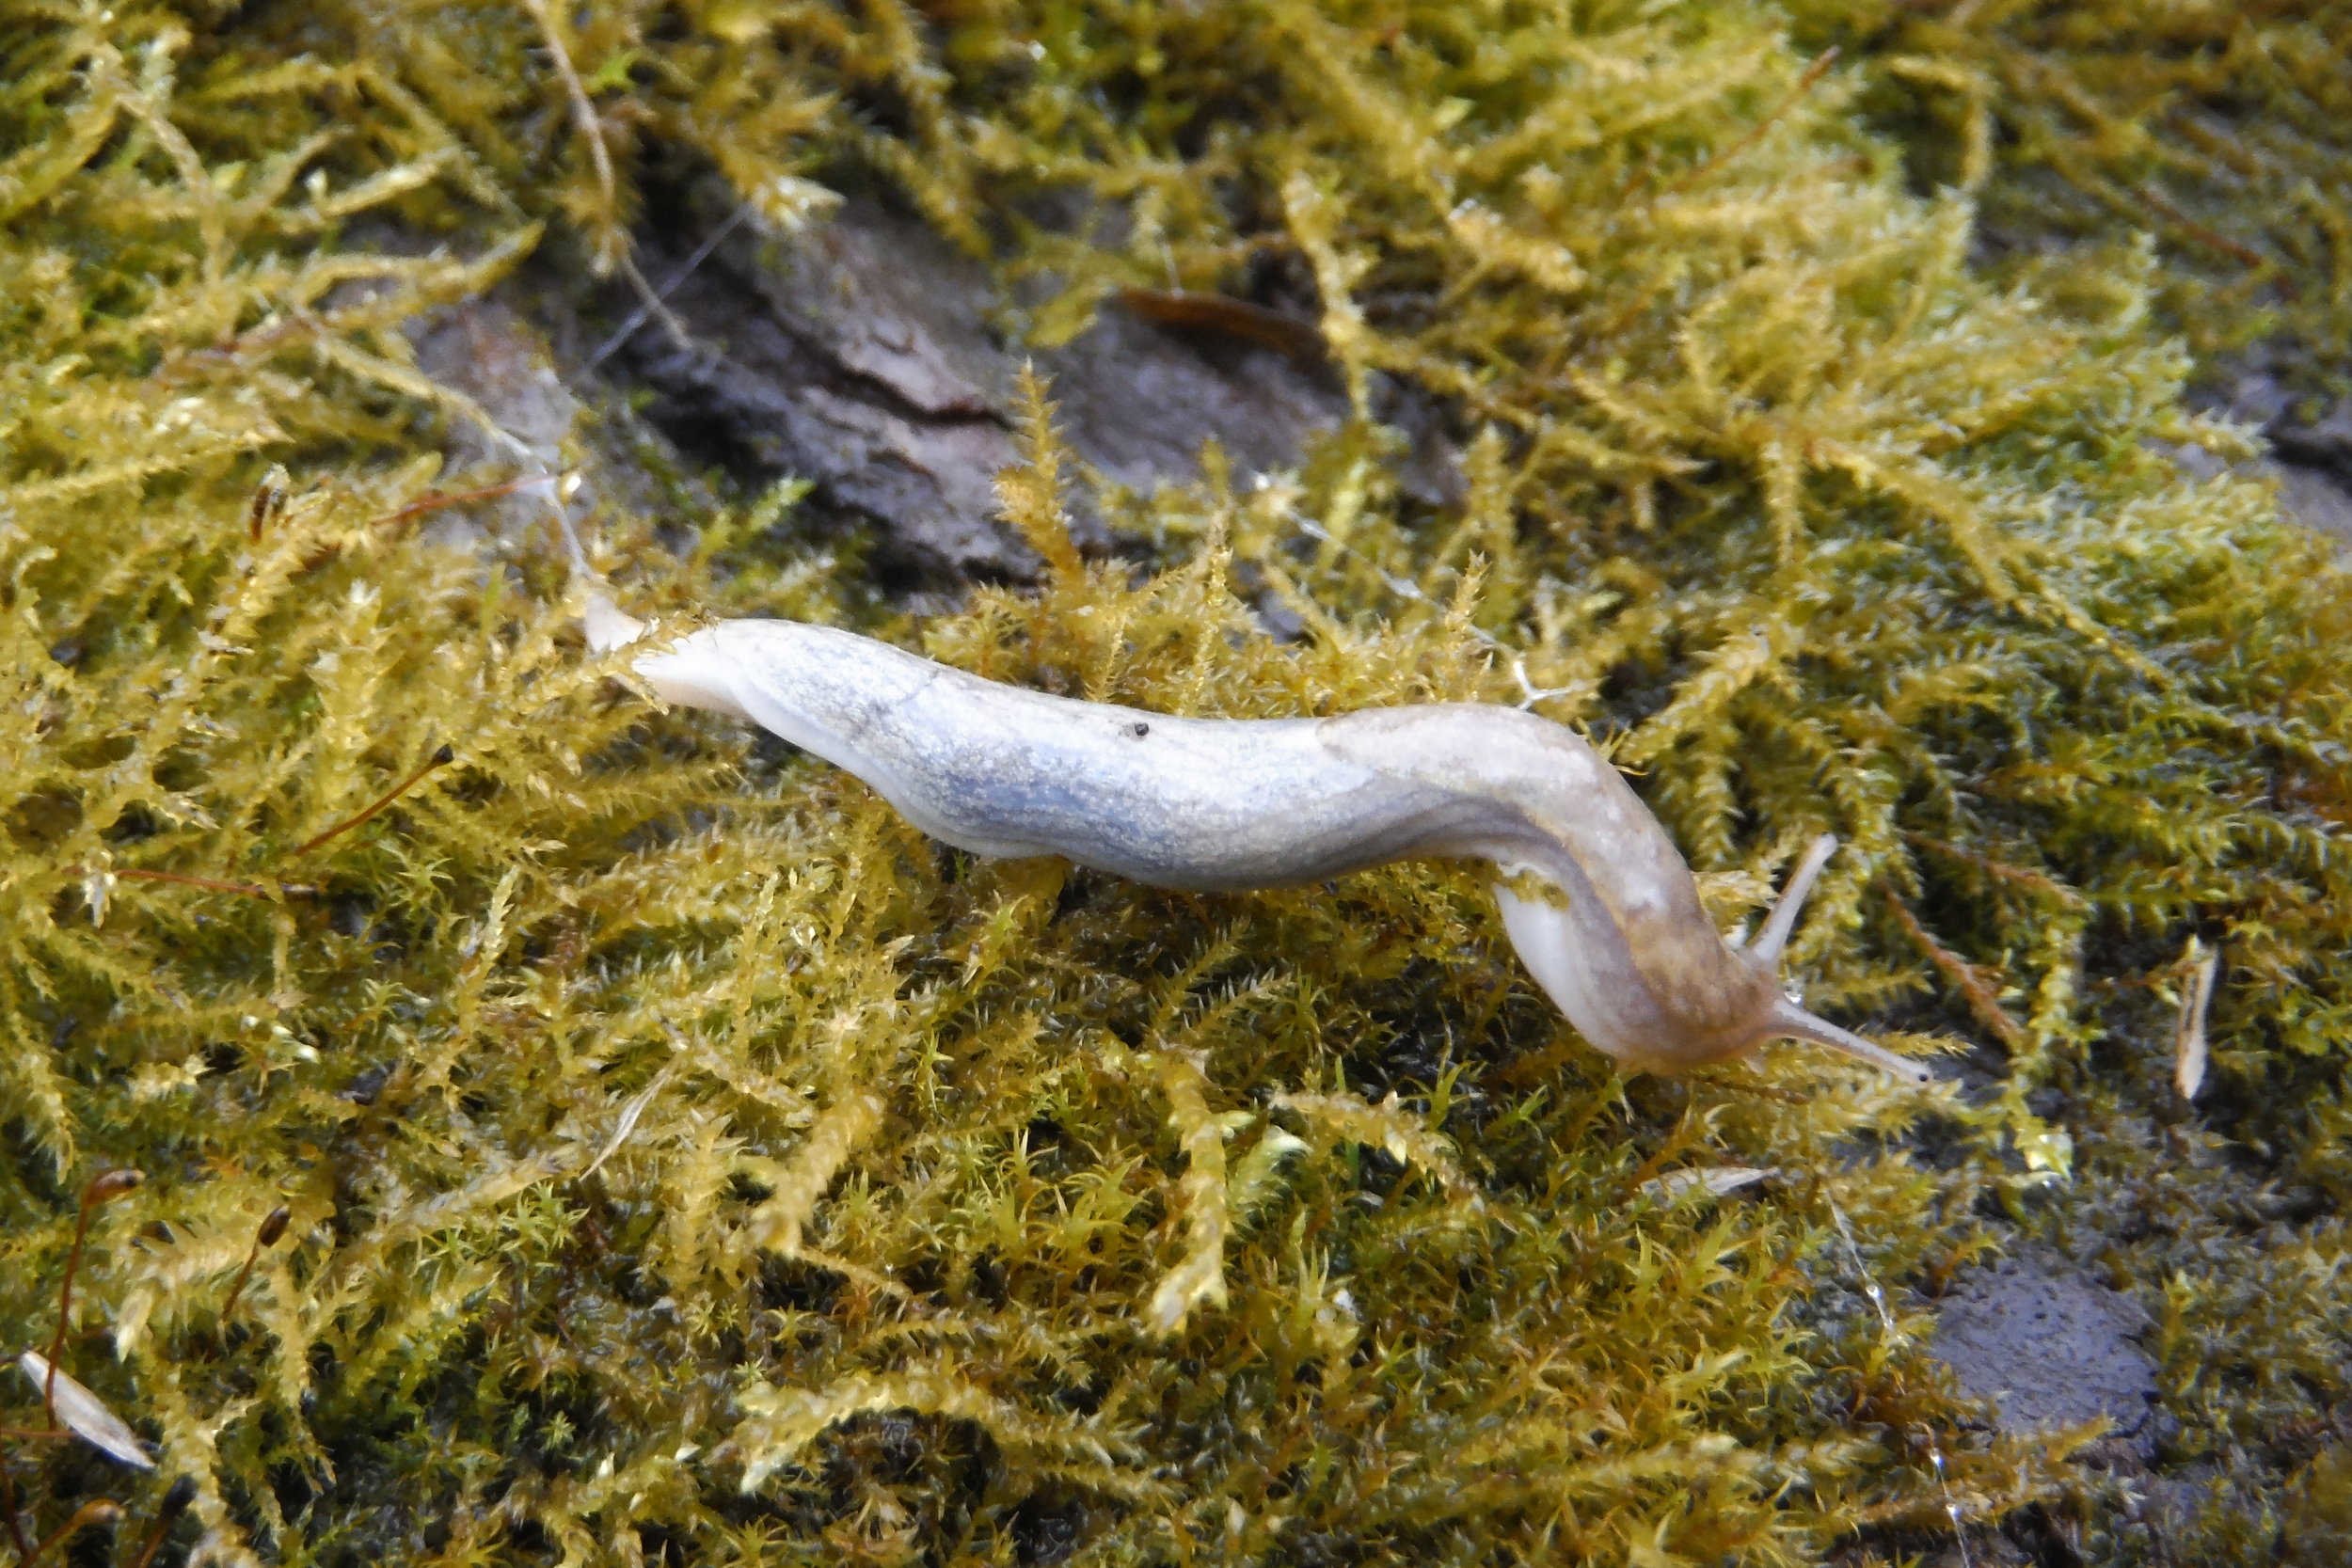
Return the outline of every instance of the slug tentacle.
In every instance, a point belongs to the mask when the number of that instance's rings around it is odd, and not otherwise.
[[[1803,901],[1836,843],[1826,836],[1814,843],[1752,947],[1727,943],[1708,919],[1687,863],[1618,771],[1572,731],[1524,711],[1485,705],[1445,704],[1367,710],[1323,720],[1202,721],[1067,699],[993,683],[851,632],[786,621],[726,621],[695,629],[632,666],[664,700],[741,717],[859,776],[924,832],[974,853],[1001,858],[1054,855],[1163,887],[1187,891],[1244,891],[1311,882],[1413,857],[1470,857],[1493,862],[1504,927],[1531,974],[1592,1044],[1637,1070],[1684,1071],[1784,1036],[1820,1043],[1920,1084],[1926,1070],[1810,1015],[1782,993],[1776,966]],[[587,639],[601,653],[644,636],[581,563]]]
[[[1824,833],[1817,837],[1789,879],[1752,948],[1757,959],[1776,967],[1804,904],[1819,876],[1838,846],[1836,836]]]
[[[1768,1037],[1788,1037],[1820,1045],[1912,1082],[1925,1084],[1932,1078],[1921,1065],[1896,1054],[1872,1042],[1817,1017],[1793,1001],[1783,996],[1773,1006]]]

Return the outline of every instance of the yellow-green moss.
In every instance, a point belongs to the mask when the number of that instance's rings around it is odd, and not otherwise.
[[[2058,288],[2071,272],[2095,277],[2136,234],[2153,238],[2161,260],[2153,299],[2165,323],[2224,371],[2265,371],[2281,382],[2289,414],[2313,420],[2352,387],[2352,8],[2336,0],[2246,5],[2216,0],[2153,5],[2006,0],[1918,6],[1882,0],[1800,0],[1788,9],[1808,44],[1842,43],[1873,82],[1867,105],[1905,140],[1916,181],[1961,189],[1979,199],[1994,253]]]
[[[756,6],[588,5],[556,18],[613,161],[606,187],[531,9],[398,3],[216,9],[0,6],[0,638],[9,676],[0,857],[0,1321],[11,1344],[41,1337],[87,1174],[135,1164],[151,1180],[96,1227],[71,1364],[197,1481],[204,1552],[219,1560],[1392,1561],[1804,1562],[1864,1528],[1890,1553],[1944,1520],[1927,1433],[1973,1520],[2062,1490],[2062,1449],[1970,1430],[1916,1346],[1884,1339],[1826,1242],[1837,1204],[1885,1278],[1943,1275],[1979,1248],[1979,1198],[2026,1211],[2083,1142],[2080,1180],[2185,1240],[2117,1254],[2118,1273],[2181,1259],[2162,1341],[2173,1403],[2225,1445],[2341,1395],[2342,1232],[2310,1225],[2265,1280],[2265,1323],[2191,1254],[2211,1212],[2145,1185],[2153,1163],[2221,1182],[2205,1135],[2158,1128],[2179,953],[2193,931],[2226,956],[2214,1026],[2219,1113],[2278,1179],[2342,1199],[2348,924],[2342,580],[2249,483],[2185,483],[2149,438],[2240,444],[2179,407],[2186,356],[2147,331],[2155,270],[2129,248],[2050,299],[1972,277],[1966,206],[1905,195],[1895,152],[1750,8],[1428,3]],[[1793,1053],[1681,1085],[1613,1080],[1514,968],[1475,878],[1421,865],[1263,897],[1177,897],[1046,864],[977,864],[930,845],[853,782],[704,719],[655,712],[579,651],[543,541],[436,547],[386,518],[434,483],[439,422],[477,414],[407,368],[401,322],[486,284],[533,242],[618,264],[644,145],[696,149],[781,224],[808,215],[812,173],[892,180],[945,230],[1048,287],[1023,325],[1062,337],[1114,286],[1265,287],[1310,298],[1361,407],[1402,376],[1458,411],[1470,496],[1445,515],[1398,496],[1395,440],[1366,421],[1324,442],[1295,477],[1236,494],[1220,478],[1104,508],[1161,560],[1141,580],[1055,549],[1051,436],[1007,496],[1056,574],[893,634],[987,675],[1191,713],[1286,714],[1439,697],[1521,701],[1612,740],[1732,921],[1814,832],[1849,840],[1798,947],[1818,1009],[1979,1047],[1972,1079],[1915,1101]],[[840,618],[854,587],[731,515],[674,558],[648,516],[603,516],[640,606]],[[17,1505],[45,1524],[119,1476],[21,1448]],[[1652,1175],[1721,1162],[1784,1172],[1757,1196],[1659,1199]],[[448,743],[456,762],[366,827],[296,853]],[[1161,1338],[1151,1305],[1214,1255],[1229,1291]],[[294,1212],[225,1333],[219,1306],[263,1213]],[[352,236],[380,216],[446,236],[450,256],[402,260]],[[1075,232],[1023,228],[1024,196],[1081,192],[1102,220]],[[1235,584],[1285,596],[1309,629],[1292,645],[1261,633]],[[274,463],[292,479],[282,509],[252,504]]]

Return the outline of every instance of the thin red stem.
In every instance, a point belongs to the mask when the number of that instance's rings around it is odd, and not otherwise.
[[[261,1251],[275,1243],[283,1233],[290,1218],[290,1210],[280,1205],[265,1217],[257,1230],[252,1243],[229,1293],[218,1321],[217,1330],[224,1342],[229,1324]]]
[[[547,483],[548,476],[539,475],[517,479],[500,484],[451,495],[432,494],[393,513],[370,520],[368,527],[381,527],[405,521],[415,516],[451,506],[511,494],[527,487]]]
[[[134,868],[114,870],[111,874],[119,878],[185,885],[265,899],[271,896],[266,889],[254,885],[193,875]]]
[[[134,1169],[119,1168],[100,1173],[85,1185],[81,1194],[76,1230],[61,1283],[58,1323],[47,1355],[47,1369],[43,1383],[45,1418],[51,1430],[58,1427],[55,1408],[55,1386],[61,1358],[68,1337],[72,1287],[84,1249],[87,1229],[95,1208],[135,1188],[144,1180],[143,1173]]]
[[[67,1522],[41,1541],[24,1560],[26,1568],[48,1552],[51,1547],[77,1533],[87,1525],[119,1519],[122,1513],[120,1506],[108,1499],[94,1499],[83,1504]]]
[[[61,1285],[57,1328],[48,1352],[43,1391],[45,1418],[52,1430],[57,1427],[55,1406],[55,1386],[60,1360],[67,1336],[72,1283],[81,1257],[93,1206],[86,1187],[79,1212],[76,1230]]]
[[[1740,140],[1672,181],[1659,193],[1661,198],[1676,194],[1756,146],[1778,120],[1805,97],[1839,56],[1840,49],[1833,44],[1813,60],[1788,95]]]
[[[453,760],[453,749],[445,744],[440,747],[420,767],[385,795],[361,812],[299,846],[294,852],[294,857],[305,855],[343,833],[365,823],[391,805],[433,771]]]

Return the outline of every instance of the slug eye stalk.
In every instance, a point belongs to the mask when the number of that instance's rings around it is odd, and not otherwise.
[[[1751,949],[1759,961],[1776,968],[1804,906],[1820,874],[1839,845],[1835,835],[1824,833],[1816,838],[1788,879]]]
[[[1817,1017],[1798,1004],[1783,999],[1771,1013],[1772,1033],[1765,1037],[1790,1037],[1820,1045],[1877,1068],[1907,1083],[1923,1086],[1934,1081],[1932,1072],[1920,1064],[1896,1054],[1872,1042]]]
[[[1786,990],[1774,1004],[1770,1016],[1774,1037],[1797,1038],[1836,1051],[1915,1084],[1924,1085],[1933,1080],[1930,1070],[1810,1013]],[[1789,878],[1748,953],[1779,982],[1779,964],[1805,901],[1839,844],[1834,834],[1817,836]]]

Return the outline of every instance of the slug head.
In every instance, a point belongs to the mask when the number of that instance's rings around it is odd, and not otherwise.
[[[1774,1038],[1792,1037],[1818,1044],[1869,1064],[1915,1085],[1925,1085],[1933,1076],[1925,1066],[1902,1057],[1810,1013],[1784,987],[1780,974],[1781,958],[1805,899],[1838,844],[1834,834],[1818,836],[1790,878],[1755,941],[1744,948],[1726,942],[1727,952],[1770,984],[1769,999],[1751,1038],[1739,1048],[1743,1050]]]
[[[1826,1046],[1917,1085],[1931,1081],[1929,1070],[1809,1013],[1788,993],[1780,974],[1780,959],[1805,897],[1836,844],[1825,834],[1810,847],[1755,941],[1745,945],[1724,939],[1705,923],[1685,869],[1681,880],[1688,901],[1663,898],[1627,920],[1617,911],[1579,924],[1579,902],[1588,916],[1601,911],[1601,901],[1590,895],[1580,901],[1514,882],[1518,872],[1534,868],[1497,859],[1503,876],[1493,891],[1521,962],[1587,1041],[1631,1070],[1677,1074],[1738,1056],[1772,1038],[1793,1037]]]

